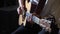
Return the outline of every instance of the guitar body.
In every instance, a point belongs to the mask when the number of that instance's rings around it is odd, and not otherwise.
[[[20,15],[19,16],[19,25],[25,24],[24,25],[25,27],[26,21],[26,17],[23,16],[23,13],[28,12],[30,12],[31,5],[30,1],[29,4],[27,0],[19,0],[19,11],[18,11]],[[27,7],[27,11],[26,9]]]

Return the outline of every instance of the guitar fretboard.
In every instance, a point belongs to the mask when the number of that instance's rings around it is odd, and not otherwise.
[[[26,13],[27,18],[28,20],[29,16],[31,17],[33,22],[37,24],[39,24],[41,20],[43,20],[48,23],[51,23],[51,21],[44,19],[39,19],[38,17],[34,16],[33,17],[31,13]]]

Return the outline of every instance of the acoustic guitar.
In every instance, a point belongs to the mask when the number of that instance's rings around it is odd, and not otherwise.
[[[47,27],[45,26],[46,24],[51,24],[51,21],[45,19],[40,19],[40,18],[38,18],[36,15],[34,15],[32,13],[30,13],[30,9],[31,9],[31,2],[28,3],[28,1],[27,0],[25,1],[25,6],[27,8],[27,11],[25,11],[26,12],[26,16],[25,19],[23,19],[23,14],[20,14],[20,16],[19,16],[19,25],[22,25],[23,24],[24,26],[26,25],[26,21],[28,21],[29,19],[26,19],[29,18],[30,16],[32,16],[31,20],[32,19],[33,22],[43,27]],[[24,12],[24,9],[22,9],[22,12]],[[23,8],[23,7],[22,7]],[[32,15],[33,15],[33,16]]]

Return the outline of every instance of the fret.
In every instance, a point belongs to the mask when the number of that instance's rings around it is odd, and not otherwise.
[[[46,26],[42,24],[41,21],[44,21],[44,23],[51,24],[51,21],[44,19],[39,19],[38,17],[34,16],[33,17],[31,13],[26,13],[27,19],[28,22],[28,18],[31,17],[33,22],[44,27]]]

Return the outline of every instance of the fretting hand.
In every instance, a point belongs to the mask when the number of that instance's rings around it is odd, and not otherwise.
[[[40,22],[40,26],[47,30],[47,31],[51,32],[51,30],[50,25],[52,25],[48,23],[45,19],[41,19]]]

